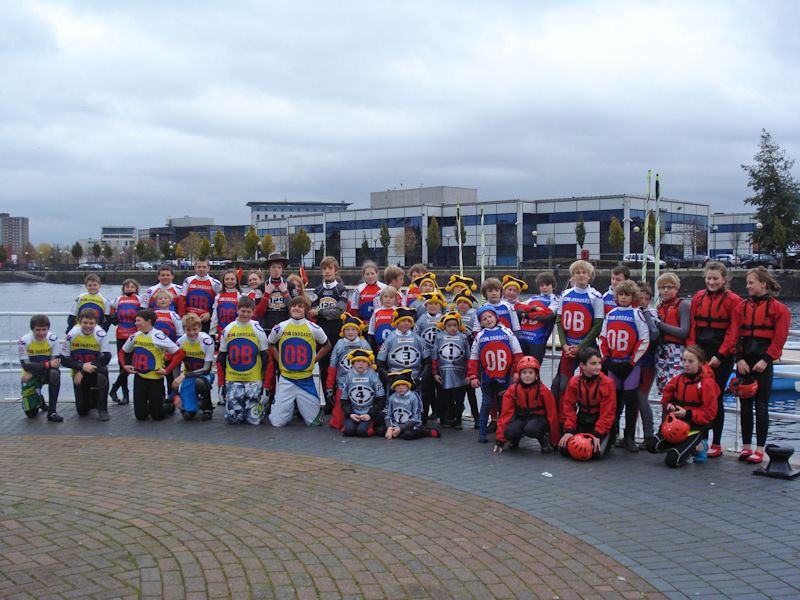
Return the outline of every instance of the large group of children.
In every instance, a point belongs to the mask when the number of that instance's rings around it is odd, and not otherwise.
[[[714,261],[705,267],[705,288],[689,300],[679,297],[680,279],[673,273],[661,274],[656,283],[661,302],[651,308],[653,291],[646,282],[632,282],[627,267],[616,267],[605,295],[591,286],[595,268],[583,259],[571,264],[569,286],[555,296],[556,279],[549,272],[537,275],[534,295],[522,299],[528,283],[511,275],[483,280],[480,288],[468,277],[453,274],[442,287],[423,264],[412,265],[407,289],[403,268],[387,266],[382,283],[375,263],[363,265],[363,281],[350,292],[338,277],[339,264],[331,256],[321,260],[322,283],[312,288],[295,275],[283,276],[288,261],[276,252],[266,262],[267,273],[249,272],[245,289],[240,288],[241,271],[227,270],[220,281],[210,276],[208,260],[196,260],[195,273],[177,286],[170,266],[158,270],[158,283],[143,291],[134,279],[124,280],[120,296],[110,302],[95,275],[86,276],[86,291],[76,298],[64,339],[52,332],[46,315],[35,315],[19,343],[24,411],[30,418],[43,411],[51,422],[63,421],[57,410],[61,364],[71,369],[77,413],[108,421],[107,397],[119,404],[129,403],[128,376],[133,375],[133,403],[135,418],[159,420],[178,410],[186,420],[213,418],[215,385],[226,423],[287,425],[297,413],[309,425],[320,425],[329,413],[329,423],[347,436],[398,438],[440,437],[444,428],[461,429],[466,400],[481,444],[494,432],[493,453],[517,447],[524,436],[537,439],[543,454],[554,450],[580,460],[604,457],[614,445],[630,451],[666,452],[665,463],[673,467],[722,455],[723,394],[734,366],[737,373],[729,387],[740,399],[743,449],[739,460],[761,462],[767,435],[773,361],[779,359],[789,330],[790,312],[775,296],[781,288],[764,267],[748,271],[746,301],[727,289],[727,267]],[[554,327],[561,345],[560,362],[550,388],[538,377]],[[107,370],[113,354],[107,334],[114,325],[120,372],[111,386]],[[661,396],[662,422],[657,429],[648,397],[654,380]],[[634,440],[638,418],[645,437],[641,445]],[[755,411],[756,448],[751,447]],[[618,431],[623,409],[626,427]],[[319,367],[319,389],[312,373]],[[39,391],[48,386],[47,403]],[[483,395],[478,408],[476,389]]]

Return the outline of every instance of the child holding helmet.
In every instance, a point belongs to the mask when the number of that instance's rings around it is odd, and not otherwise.
[[[706,432],[714,420],[716,413],[719,388],[715,381],[713,372],[706,360],[704,351],[698,346],[688,346],[681,355],[683,373],[673,377],[665,387],[661,401],[664,412],[664,418],[660,430],[654,437],[649,439],[647,448],[650,453],[666,452],[665,463],[668,467],[680,467],[694,452],[694,462],[705,462],[707,449]]]

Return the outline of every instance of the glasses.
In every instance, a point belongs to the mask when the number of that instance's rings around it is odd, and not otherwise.
[[[673,285],[661,285],[663,286],[659,286],[660,291],[661,290],[670,289],[674,289],[677,287]]]

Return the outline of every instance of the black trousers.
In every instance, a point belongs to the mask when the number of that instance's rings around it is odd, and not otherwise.
[[[82,416],[86,416],[91,408],[95,408],[99,410],[107,410],[107,401],[109,384],[107,372],[98,370],[91,374],[83,373],[82,380],[79,385],[73,384],[76,406],[76,412]]]
[[[522,436],[534,438],[541,442],[545,434],[550,431],[550,425],[545,416],[535,415],[528,419],[524,419],[515,417],[508,423],[504,431],[505,438],[510,442],[517,443],[521,440]]]
[[[440,422],[444,424],[460,424],[462,419],[462,415],[464,408],[464,401],[466,390],[466,386],[456,387],[458,388],[439,389],[439,414]]]
[[[674,444],[665,440],[660,431],[656,433],[654,437],[649,439],[647,443],[647,448],[649,452],[654,453],[666,452],[665,463],[668,467],[674,468],[683,465],[693,453],[700,440],[705,438],[707,432],[707,428],[702,428],[695,433],[690,435],[682,442]]]
[[[163,419],[165,415],[164,407],[165,391],[163,379],[147,379],[138,374],[134,377],[134,413],[137,420],[146,420],[149,414],[154,420],[159,420]]]
[[[751,375],[755,378],[758,384],[758,390],[755,398],[740,399],[741,411],[742,442],[749,445],[752,441],[753,425],[753,410],[755,406],[756,446],[765,446],[769,425],[769,400],[772,389],[773,367],[771,361],[762,373],[755,373],[752,368],[761,358],[757,356],[744,356],[745,360],[751,369]]]

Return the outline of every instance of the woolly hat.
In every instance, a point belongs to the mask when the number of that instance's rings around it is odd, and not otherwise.
[[[520,291],[528,290],[528,286],[526,282],[521,279],[514,277],[510,275],[504,275],[502,281],[502,289],[504,290],[508,287],[512,285],[516,285]]]
[[[460,313],[456,311],[452,311],[443,315],[437,323],[437,327],[443,330],[447,321],[453,320],[457,321],[458,327],[460,331],[464,332],[467,328],[463,325]]]
[[[432,283],[436,286],[436,275],[431,272],[427,272],[412,280],[411,284],[419,288],[422,283],[426,281],[430,281]]]
[[[405,369],[405,370],[389,373],[388,374],[391,389],[394,389],[398,384],[403,383],[409,386],[409,388],[413,387],[413,378],[411,369]]]
[[[417,312],[415,309],[406,307],[398,307],[394,310],[393,315],[392,326],[396,327],[401,320],[406,319],[410,320],[413,326],[415,322]]]
[[[437,302],[444,308],[448,306],[446,300],[442,294],[438,291],[427,293],[423,293],[418,296],[423,304],[423,305],[427,305],[427,303],[432,301]]]
[[[348,313],[343,313],[340,317],[343,322],[340,332],[339,336],[344,337],[343,331],[345,327],[352,326],[357,328],[359,337],[363,337],[363,330],[365,326],[362,320]]]
[[[452,291],[453,287],[457,285],[463,285],[467,290],[476,291],[477,287],[475,281],[471,278],[453,274],[455,275],[451,275],[450,279],[444,289],[449,292]]]
[[[356,349],[348,353],[347,357],[351,364],[356,360],[362,360],[367,361],[369,365],[375,369],[374,360],[374,353],[370,350],[360,349]]]
[[[454,306],[460,301],[467,302],[471,307],[475,307],[475,298],[472,294],[469,289],[465,289],[454,295],[452,302]]]

